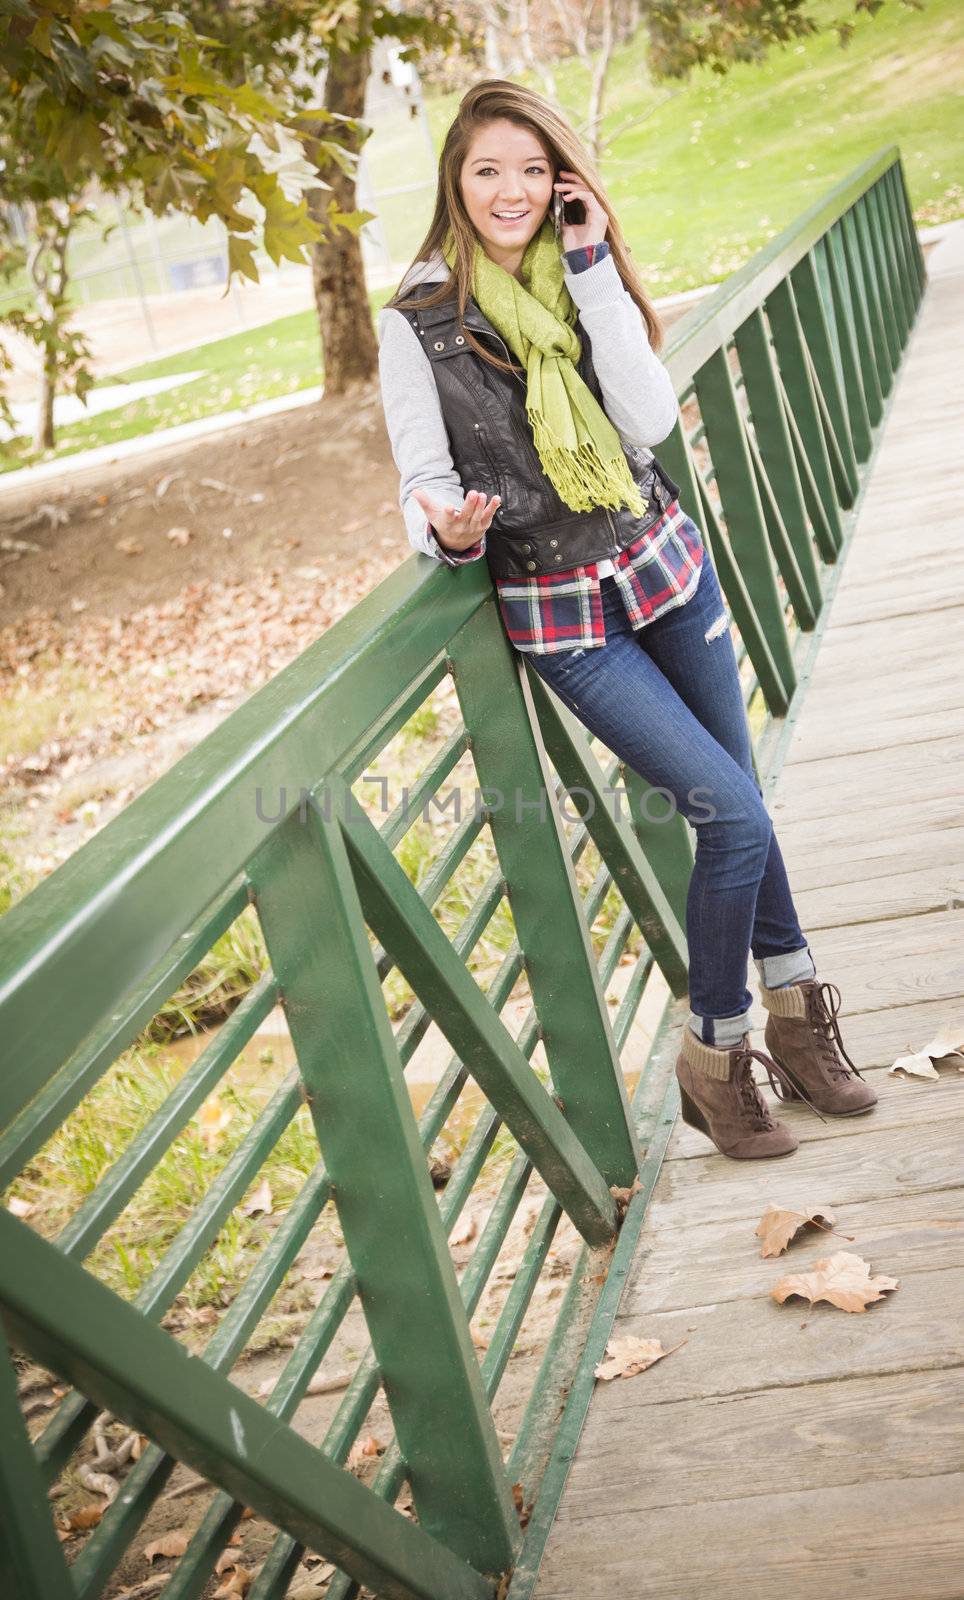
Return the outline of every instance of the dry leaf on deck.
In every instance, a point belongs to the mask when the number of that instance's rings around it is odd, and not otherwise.
[[[928,1055],[923,1053],[904,1055],[896,1059],[889,1069],[889,1073],[902,1072],[908,1075],[937,1080],[940,1076]]]
[[[143,1553],[145,1559],[150,1563],[158,1556],[169,1558],[179,1557],[185,1553],[188,1543],[188,1535],[184,1529],[175,1529],[164,1535],[144,1548]]]
[[[884,1276],[872,1276],[869,1263],[852,1252],[837,1252],[832,1256],[817,1262],[811,1271],[782,1278],[769,1292],[781,1305],[791,1296],[799,1296],[810,1301],[811,1305],[824,1300],[847,1312],[865,1312],[870,1304],[882,1298],[883,1293],[898,1288],[898,1280]]]
[[[621,1377],[628,1378],[645,1370],[681,1346],[686,1340],[668,1350],[664,1350],[660,1340],[642,1339],[632,1336],[610,1339],[606,1348],[607,1359],[595,1368],[595,1377],[604,1381]]]
[[[819,1210],[814,1209],[806,1212],[778,1208],[770,1203],[767,1207],[754,1233],[764,1241],[760,1256],[765,1258],[778,1255],[783,1252],[800,1229],[809,1224],[819,1228],[830,1229],[834,1227],[836,1219],[833,1213],[827,1209]]]
[[[253,1192],[249,1199],[239,1208],[242,1215],[251,1216],[259,1212],[270,1216],[273,1212],[273,1196],[269,1181],[266,1177]]]
[[[922,1053],[928,1056],[934,1061],[940,1061],[958,1066],[958,1070],[964,1071],[964,1024],[951,1024],[941,1028],[938,1032],[922,1049]]]

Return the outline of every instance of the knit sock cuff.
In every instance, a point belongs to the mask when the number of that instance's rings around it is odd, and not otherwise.
[[[761,999],[764,1006],[773,1015],[785,1018],[806,1019],[807,1013],[805,991],[798,983],[771,989],[761,983]]]
[[[687,1022],[683,1032],[681,1047],[684,1058],[694,1068],[710,1077],[723,1081],[728,1081],[730,1076],[730,1056],[732,1047],[716,1047],[705,1043],[698,1038]]]

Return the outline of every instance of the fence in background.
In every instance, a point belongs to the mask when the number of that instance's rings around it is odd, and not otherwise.
[[[661,1032],[628,1106],[620,1059],[643,996],[657,983],[679,1000],[687,990],[683,910],[692,855],[687,825],[650,821],[646,782],[608,757],[507,645],[484,567],[445,570],[414,556],[14,908],[3,921],[0,967],[0,1184],[14,1184],[226,930],[256,915],[269,960],[259,980],[56,1237],[0,1209],[0,1298],[8,1341],[71,1386],[36,1440],[22,1421],[13,1360],[0,1359],[2,1567],[9,1591],[30,1600],[92,1600],[103,1593],[179,1460],[211,1480],[209,1503],[164,1592],[168,1600],[200,1596],[246,1506],[278,1530],[248,1600],[283,1596],[306,1546],[337,1564],[327,1596],[343,1600],[361,1585],[403,1600],[491,1600],[512,1568],[511,1597],[528,1595],[676,1108],[671,1041]],[[704,531],[729,604],[762,771],[774,771],[804,656],[814,643],[860,486],[926,281],[898,154],[891,148],[862,166],[679,324],[667,355],[686,418],[659,451]],[[283,1006],[297,1058],[130,1304],[108,1289],[84,1264],[276,1004]],[[198,1359],[158,1324],[294,1119],[310,1118],[319,1158]],[[229,1377],[325,1208],[334,1206],[350,1257],[328,1285],[263,1405]],[[151,1440],[68,1568],[46,1493],[105,1410]],[[490,1410],[564,1216],[585,1240],[511,1449],[504,1451]],[[419,774],[409,796],[378,825],[355,795],[383,752],[453,684],[459,721]],[[311,1445],[291,1423],[357,1296],[371,1336],[322,1444]],[[414,883],[398,857],[411,824],[459,765],[473,772],[480,798]],[[511,1159],[461,1278],[448,1243],[502,1129],[512,1134]],[[513,1217],[531,1188],[539,1209],[481,1357],[469,1323],[500,1264]],[[472,1080],[483,1106],[439,1197],[426,1158]],[[369,1488],[345,1465],[381,1385],[396,1433]],[[403,1072],[434,1018],[453,1052],[418,1121]],[[450,934],[438,910],[470,852],[484,840],[497,864]],[[488,926],[509,905],[516,936],[485,992],[469,970]],[[397,1032],[388,1021],[383,984],[400,971],[416,997]],[[605,993],[628,947],[639,945],[612,1018]],[[609,895],[619,902],[601,951],[589,935]],[[631,801],[630,819],[605,799],[621,776]],[[529,1005],[514,1035],[503,1020],[511,996]],[[582,886],[576,871],[590,846],[599,866]],[[288,796],[269,822],[256,796]],[[408,1482],[418,1521],[395,1508]],[[549,1079],[532,1062],[541,1044]]]

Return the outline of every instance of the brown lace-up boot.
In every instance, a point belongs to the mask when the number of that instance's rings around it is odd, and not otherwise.
[[[784,1076],[781,1071],[764,1053],[750,1048],[749,1035],[745,1033],[739,1045],[726,1049],[701,1042],[688,1024],[684,1028],[676,1070],[680,1090],[683,1121],[707,1135],[722,1154],[739,1159],[762,1158],[791,1154],[797,1147],[797,1141],[786,1125],[774,1120],[753,1078],[753,1060],[758,1060],[765,1066],[771,1086]]]
[[[837,1019],[841,996],[837,985],[813,978],[773,990],[761,984],[761,1000],[769,1013],[764,1033],[765,1047],[790,1080],[794,1092],[820,1112],[836,1116],[854,1115],[870,1110],[877,1100],[876,1093],[865,1081],[845,1051]]]

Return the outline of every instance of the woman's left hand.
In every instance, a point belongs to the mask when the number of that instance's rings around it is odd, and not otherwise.
[[[605,211],[591,191],[583,185],[575,174],[566,170],[560,170],[553,187],[556,192],[561,193],[564,201],[580,200],[585,208],[585,220],[579,224],[570,224],[563,221],[561,231],[563,250],[569,250],[588,245],[601,243],[604,239],[608,228],[608,218]]]

